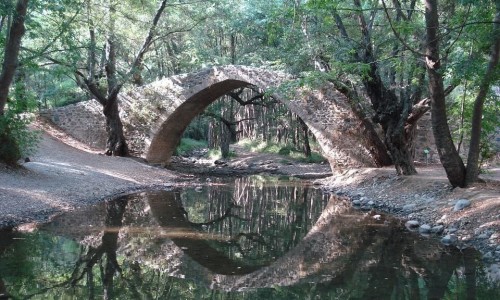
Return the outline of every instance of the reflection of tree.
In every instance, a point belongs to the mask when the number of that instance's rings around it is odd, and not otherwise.
[[[400,225],[396,223],[389,226],[382,226],[375,224],[367,224],[368,226],[350,228],[350,232],[361,230],[369,234],[371,242],[359,244],[363,246],[354,250],[343,270],[327,282],[321,283],[316,286],[316,294],[324,295],[341,288],[349,299],[443,299],[446,292],[452,276],[460,266],[465,265],[465,280],[467,284],[467,299],[475,299],[475,287],[476,283],[474,250],[466,249],[461,252],[454,248],[444,248],[435,240],[416,237],[401,229]],[[349,291],[342,288],[347,286],[353,287]]]
[[[89,246],[85,254],[78,260],[70,277],[68,280],[55,287],[75,286],[84,279],[86,279],[87,288],[90,300],[95,298],[95,286],[94,269],[98,264],[104,292],[104,299],[113,299],[113,293],[114,277],[116,272],[121,273],[121,269],[117,260],[118,238],[119,229],[122,225],[122,219],[128,202],[124,199],[106,202],[106,222],[105,220],[106,229],[101,239],[101,244],[97,247],[93,247]]]
[[[43,294],[43,298],[97,298],[104,294],[104,299],[258,299],[262,298],[287,299],[437,299],[445,298],[491,299],[497,290],[489,287],[476,269],[480,267],[473,251],[444,248],[435,240],[416,237],[401,229],[401,223],[387,219],[376,220],[370,215],[352,211],[348,202],[333,196],[315,226],[309,230],[316,211],[323,209],[322,204],[312,204],[314,191],[305,187],[284,187],[278,185],[252,188],[240,189],[242,196],[226,190],[223,194],[212,193],[205,206],[200,206],[205,213],[194,222],[188,218],[180,193],[158,191],[144,194],[145,201],[141,202],[134,196],[105,204],[107,228],[92,246],[71,249],[82,249],[78,259],[60,260],[48,267],[34,264],[49,265],[40,257],[61,245],[64,238],[49,238],[45,235],[36,239],[16,241],[9,251],[8,259],[16,258],[16,264],[38,275],[28,278],[3,275],[2,268],[5,257],[2,253],[7,244],[0,240],[0,276],[4,279],[6,288],[0,285],[0,292],[11,291],[13,298],[29,299]],[[292,249],[270,264],[235,258],[230,255],[233,250],[249,256],[259,254],[248,245],[269,251]],[[155,249],[157,245],[165,246],[164,250],[173,249],[173,252],[146,252],[144,248]],[[17,252],[11,251],[18,248],[33,253],[33,257]],[[223,240],[215,235],[216,229],[229,237]],[[60,278],[67,278],[63,283],[46,287],[48,282],[60,282]],[[54,271],[55,266],[62,268],[63,277]],[[220,209],[214,209],[219,200],[224,202]],[[23,244],[38,244],[35,248],[26,248]],[[137,253],[132,252],[131,244],[138,245]],[[118,262],[117,252],[122,254],[123,261]],[[225,291],[246,289],[245,293]],[[170,236],[175,245],[164,240]],[[269,216],[263,213],[264,209],[272,212]],[[174,278],[178,275],[185,275],[186,279]],[[198,263],[193,264],[183,253]],[[50,275],[44,276],[38,274],[49,271]],[[151,227],[158,235],[151,235]],[[283,204],[280,199],[290,199]],[[43,246],[48,250],[40,251]]]
[[[189,219],[195,221],[192,223],[204,224],[203,230],[212,234],[222,236],[231,242],[221,245],[212,244],[231,257],[241,259],[250,262],[264,264],[270,263],[297,245],[314,223],[321,212],[327,200],[320,191],[315,191],[304,185],[286,181],[276,180],[265,180],[261,177],[255,176],[246,178],[237,178],[233,188],[220,188],[220,186],[207,186],[207,193],[202,196],[198,193],[182,193],[182,202],[189,213]],[[203,220],[216,220],[216,222],[207,222]],[[238,208],[237,212],[234,208]]]
[[[244,221],[249,221],[248,219],[242,218],[238,215],[233,213],[233,209],[236,208],[241,208],[233,202],[231,202],[222,215],[214,218],[214,219],[204,222],[197,223],[195,222],[191,222],[189,221],[189,224],[194,227],[203,228],[203,227],[216,225],[220,223],[229,218],[233,218],[238,219]],[[185,210],[186,219],[189,220],[188,214]]]
[[[154,217],[163,228],[168,230],[170,228],[178,231],[177,237],[172,238],[175,244],[179,247],[195,261],[217,274],[247,274],[261,267],[262,266],[248,265],[231,259],[226,255],[212,246],[207,240],[195,237],[200,233],[200,224],[194,224],[187,219],[186,212],[183,207],[178,193],[164,193],[155,196],[149,195],[149,206]],[[223,240],[220,244],[228,243]]]
[[[13,232],[9,231],[0,231],[0,256],[3,256],[4,253],[11,245],[13,243],[15,234]],[[3,279],[0,272],[0,299],[8,299],[9,297],[9,292],[8,294],[7,288]]]

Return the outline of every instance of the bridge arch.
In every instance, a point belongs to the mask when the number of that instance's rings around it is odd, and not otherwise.
[[[293,78],[287,74],[260,68],[230,65],[205,69],[197,73],[173,76],[133,90],[121,97],[124,124],[131,148],[144,156],[150,163],[168,164],[182,134],[193,118],[203,111],[206,107],[220,97],[235,89],[252,85],[256,86],[270,93],[278,101],[282,103],[291,111],[303,119],[317,139],[332,167],[353,166],[375,166],[375,162],[365,142],[363,123],[352,112],[345,96],[328,83],[318,89],[298,88],[292,93],[283,94],[278,88],[281,84],[293,82]]]

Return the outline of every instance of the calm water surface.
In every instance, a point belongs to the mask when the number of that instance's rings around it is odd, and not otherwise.
[[[16,233],[0,234],[0,294],[7,294],[14,299],[340,299],[500,299],[499,282],[493,282],[483,270],[479,256],[472,250],[458,250],[444,247],[434,240],[407,233],[398,221],[385,217],[353,210],[347,201],[325,194],[302,181],[259,177],[234,179],[213,179],[202,186],[172,191],[152,191],[127,196],[83,210],[62,215],[33,233],[25,234]]]

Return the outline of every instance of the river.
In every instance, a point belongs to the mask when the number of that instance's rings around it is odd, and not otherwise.
[[[0,294],[15,299],[323,299],[495,299],[500,293],[500,284],[489,278],[478,253],[472,249],[458,249],[444,246],[436,239],[408,232],[399,221],[379,213],[354,210],[348,200],[324,193],[307,182],[289,178],[252,176],[240,178],[206,178],[194,186],[170,190],[153,190],[124,196],[90,207],[58,216],[51,222],[30,233],[0,233]]]

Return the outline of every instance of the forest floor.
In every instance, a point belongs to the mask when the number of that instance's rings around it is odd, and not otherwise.
[[[386,212],[406,221],[408,229],[439,238],[444,242],[454,244],[460,247],[474,246],[484,254],[484,259],[491,262],[500,262],[500,162],[493,162],[482,176],[483,181],[467,189],[456,188],[452,189],[441,166],[437,164],[418,165],[418,176],[397,176],[393,168],[338,170],[333,177],[328,164],[312,164],[302,163],[274,154],[251,153],[240,147],[235,147],[236,157],[223,161],[209,161],[200,157],[175,159],[170,170],[145,164],[142,159],[109,157],[74,140],[55,128],[38,124],[39,128],[44,130],[38,152],[18,168],[12,168],[0,165],[0,228],[15,228],[28,231],[39,223],[47,222],[53,215],[115,197],[120,194],[152,188],[168,188],[178,185],[196,185],[204,182],[200,177],[217,176],[240,176],[258,173],[295,176],[312,180],[327,193],[349,196],[354,206],[364,211]],[[455,211],[456,202],[465,203],[465,207]]]

